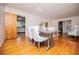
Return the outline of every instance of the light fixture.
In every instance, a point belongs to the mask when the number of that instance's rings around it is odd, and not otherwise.
[[[40,12],[42,12],[42,9],[39,2],[37,10]]]

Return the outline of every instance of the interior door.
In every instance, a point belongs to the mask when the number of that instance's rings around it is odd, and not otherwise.
[[[16,25],[17,23],[17,16],[14,14],[9,13],[5,13],[5,39],[13,39],[17,37]]]

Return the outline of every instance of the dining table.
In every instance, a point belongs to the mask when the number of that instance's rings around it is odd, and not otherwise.
[[[48,46],[44,49],[48,50],[51,46],[50,45],[50,40],[52,39],[53,41],[53,37],[54,33],[56,33],[55,29],[51,28],[52,29],[46,28],[39,30],[40,34],[40,36],[48,37],[48,38],[47,42],[49,42],[45,44]]]

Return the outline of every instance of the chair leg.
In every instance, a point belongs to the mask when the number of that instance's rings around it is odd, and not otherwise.
[[[75,35],[75,40],[77,38]]]
[[[35,47],[35,40],[33,44]]]
[[[40,42],[38,42],[38,48],[40,48]]]
[[[48,40],[48,49],[49,47],[49,38]]]
[[[30,44],[32,45],[32,40],[30,40]]]

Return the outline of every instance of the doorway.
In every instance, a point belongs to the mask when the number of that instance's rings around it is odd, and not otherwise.
[[[62,36],[63,30],[63,21],[59,21],[58,24],[59,34],[61,34]]]
[[[71,20],[67,20],[65,21],[60,21],[58,22],[58,26],[59,34],[63,35],[61,34],[67,34],[69,30],[70,32],[71,30]]]
[[[25,38],[25,17],[18,15],[17,16],[17,38]]]

